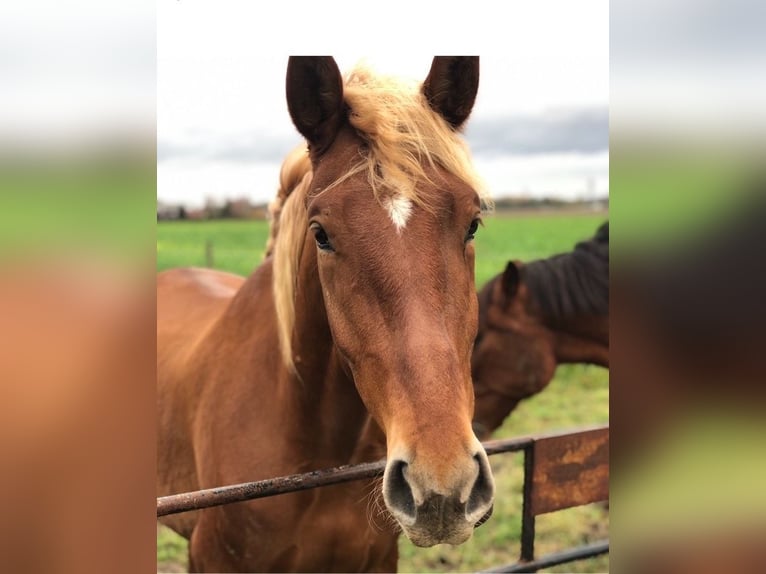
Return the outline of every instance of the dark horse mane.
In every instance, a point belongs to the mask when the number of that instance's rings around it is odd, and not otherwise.
[[[608,315],[609,309],[609,230],[607,221],[599,227],[593,238],[577,243],[573,251],[534,261],[524,265],[522,273],[532,296],[536,300],[544,314],[553,317],[560,318],[584,314],[600,316]]]

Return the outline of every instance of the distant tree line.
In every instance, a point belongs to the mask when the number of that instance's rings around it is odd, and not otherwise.
[[[584,200],[579,199],[575,200],[566,200],[547,197],[543,198],[517,197],[503,197],[495,200],[495,210],[500,211],[543,210],[601,210],[608,209],[609,202],[608,197]]]
[[[176,220],[252,219],[263,220],[268,219],[268,212],[266,204],[253,204],[246,198],[230,199],[220,203],[209,197],[202,208],[191,208],[176,204],[171,204],[157,201],[157,221]],[[608,198],[574,201],[550,198],[507,197],[495,199],[495,207],[497,211],[568,210],[603,210],[608,209]]]
[[[267,218],[267,207],[263,204],[252,204],[248,198],[229,199],[223,202],[217,202],[209,198],[202,208],[190,208],[177,204],[169,204],[157,201],[157,221],[176,220],[202,220],[225,219],[256,219],[263,220]]]

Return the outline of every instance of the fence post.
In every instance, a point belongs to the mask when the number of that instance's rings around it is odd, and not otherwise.
[[[524,480],[523,489],[522,512],[521,549],[521,553],[520,558],[522,562],[530,562],[534,560],[535,524],[535,515],[532,508],[532,496],[534,469],[534,443],[524,448]],[[537,572],[534,568],[531,572]]]

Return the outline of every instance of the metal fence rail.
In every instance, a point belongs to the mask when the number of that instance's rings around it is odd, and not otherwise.
[[[524,476],[520,562],[492,569],[485,572],[536,572],[538,569],[601,555],[609,551],[609,541],[605,540],[536,558],[534,554],[535,522],[536,515],[605,498],[608,487],[608,452],[608,426],[598,426],[550,434],[520,437],[512,439],[483,442],[487,455],[524,451]],[[283,494],[381,476],[385,469],[385,459],[380,461],[344,466],[281,477],[166,496],[157,499],[157,517]],[[556,448],[566,450],[568,456],[580,457],[578,465],[591,484],[582,493],[578,483],[574,492],[568,492],[567,502],[546,500],[543,489],[535,488],[536,480],[546,473],[546,459],[559,459],[561,454],[553,454]],[[548,488],[572,489],[566,481]]]
[[[157,517],[216,506],[255,499],[369,478],[373,478],[382,475],[385,468],[385,459],[380,461],[321,470],[264,480],[206,489],[157,498]],[[488,455],[522,450],[533,443],[534,437],[522,437],[514,439],[490,441],[483,444]]]
[[[549,554],[541,558],[531,560],[527,562],[520,562],[483,571],[482,574],[499,573],[530,572],[535,572],[539,569],[593,557],[608,553],[609,549],[609,541],[606,540],[555,553]]]

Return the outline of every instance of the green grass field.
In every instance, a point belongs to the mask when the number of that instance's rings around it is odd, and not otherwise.
[[[496,215],[486,216],[476,236],[476,282],[478,287],[501,271],[508,259],[532,260],[571,249],[576,241],[590,237],[607,216],[598,214],[576,215],[546,214],[542,215],[508,216]],[[206,242],[212,243],[213,267],[242,275],[249,275],[261,262],[268,232],[268,223],[260,220],[219,220],[215,221],[184,221],[162,222],[157,227],[157,269],[161,270],[182,266],[206,266]]]
[[[521,454],[507,454],[490,457],[497,486],[494,516],[476,532],[472,540],[458,547],[443,545],[428,549],[417,548],[401,537],[399,572],[474,571],[517,561],[519,550],[523,474]],[[606,214],[531,214],[522,216],[488,216],[476,239],[476,279],[478,287],[501,271],[509,259],[528,260],[570,250],[577,241],[588,238],[606,218]],[[524,402],[495,434],[495,439],[567,429],[608,422],[608,370],[593,366],[567,365],[559,368],[554,379],[545,391]],[[267,234],[267,223],[258,221],[225,221],[221,222],[170,222],[157,225],[157,270],[180,266],[204,266],[206,262],[206,242],[212,242],[213,267],[247,275],[260,263]],[[608,537],[608,514],[600,505],[590,505],[537,517],[536,551],[539,555]],[[158,572],[184,572],[186,564],[186,542],[162,526],[158,531]],[[608,555],[544,570],[551,572],[606,572],[609,568]]]

